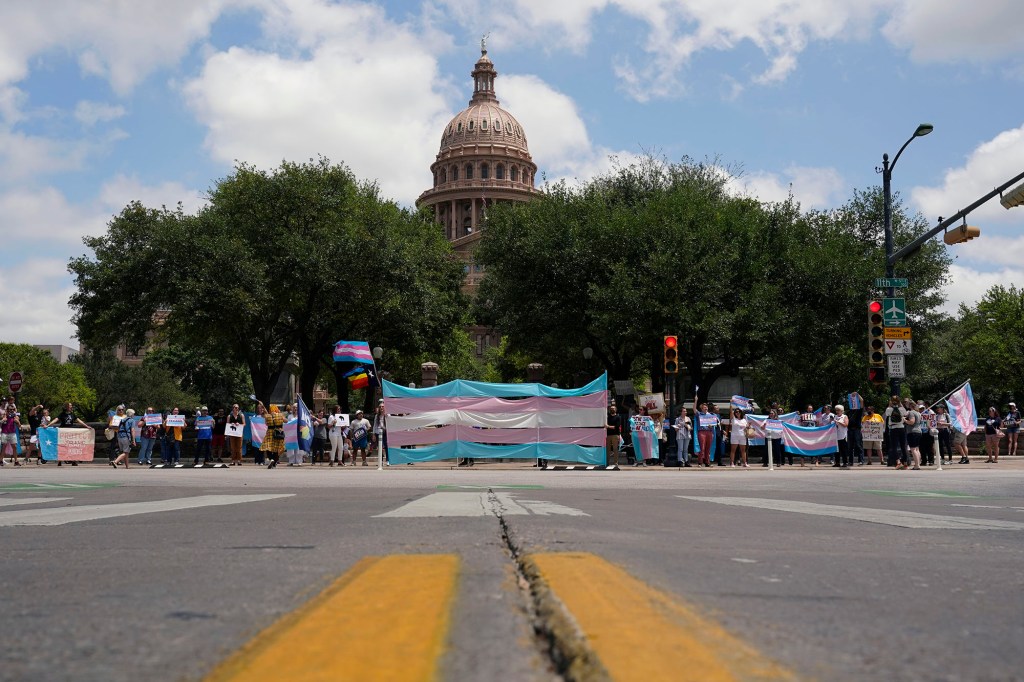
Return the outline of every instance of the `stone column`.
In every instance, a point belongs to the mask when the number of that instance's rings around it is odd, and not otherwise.
[[[421,363],[421,387],[432,387],[437,385],[437,381],[439,366],[433,362]]]
[[[450,220],[448,228],[450,241],[454,241],[457,236],[456,200],[452,200],[450,203],[450,214],[449,216]]]
[[[474,234],[477,230],[478,215],[477,204],[477,199],[473,197],[472,201],[472,205],[471,226]]]
[[[544,375],[544,365],[541,363],[531,363],[526,366],[527,380],[530,383],[543,383]]]

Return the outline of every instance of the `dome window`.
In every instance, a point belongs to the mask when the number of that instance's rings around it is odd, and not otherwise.
[[[457,166],[453,166],[451,169],[451,178],[453,182],[458,180],[459,176],[459,170]]]
[[[462,132],[462,122],[460,121],[457,125],[457,132]]]
[[[488,126],[487,123],[487,119],[483,119],[481,122],[481,129],[485,131],[486,131]]]
[[[468,131],[472,132],[474,129],[474,122],[475,121],[471,120],[468,123]]]
[[[440,182],[442,183],[446,183],[447,181],[447,171],[443,169],[440,172]]]
[[[465,179],[469,180],[473,180],[473,168],[472,164],[466,164],[465,169]]]
[[[497,132],[501,132],[502,126],[501,128],[501,124],[499,120],[494,121],[494,130]]]
[[[519,182],[519,172],[517,166],[512,166],[510,170],[510,178],[512,182]]]
[[[497,164],[495,170],[495,178],[498,180],[505,180],[505,168],[503,164]]]
[[[489,179],[490,175],[490,171],[489,164],[485,163],[481,163],[480,174],[481,179]]]

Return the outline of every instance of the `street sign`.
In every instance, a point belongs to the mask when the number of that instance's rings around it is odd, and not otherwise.
[[[877,278],[875,281],[875,287],[882,288],[908,288],[909,283],[907,278]]]
[[[894,355],[892,354],[907,355],[912,354],[912,341],[909,339],[884,339],[884,351],[886,355]]]
[[[9,390],[13,393],[18,393],[22,389],[24,381],[23,380],[23,373],[19,371],[15,371],[10,374],[8,382]]]
[[[889,378],[900,379],[905,378],[906,374],[905,355],[887,355],[887,367]]]
[[[883,339],[912,339],[912,332],[910,327],[887,327],[883,329],[884,334]]]
[[[883,325],[887,327],[907,327],[906,304],[904,298],[884,298],[882,311],[883,319]]]

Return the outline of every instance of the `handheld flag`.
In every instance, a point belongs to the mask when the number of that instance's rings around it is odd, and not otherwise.
[[[368,342],[364,341],[338,341],[335,345],[333,353],[333,358],[335,362],[353,362],[372,365],[374,361]]]
[[[748,412],[752,410],[752,399],[737,395],[733,395],[730,403],[732,408],[737,408],[744,412]]]
[[[820,456],[838,452],[838,444],[837,429],[834,424],[814,427],[796,426],[783,422],[783,438],[784,448],[787,453],[803,456]]]
[[[299,449],[306,452],[312,452],[313,431],[312,424],[312,416],[308,408],[299,395],[298,400],[297,418],[298,422],[298,432],[297,437]]]
[[[957,431],[967,434],[973,433],[977,425],[977,418],[972,390],[968,381],[961,388],[950,395],[946,402],[948,407],[952,425]]]

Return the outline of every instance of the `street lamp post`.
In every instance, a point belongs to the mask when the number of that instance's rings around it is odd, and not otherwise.
[[[375,401],[374,406],[374,422],[379,418],[382,418],[381,431],[377,438],[378,470],[383,470],[383,463],[384,459],[383,448],[384,435],[386,427],[386,423],[377,411],[377,404]],[[377,366],[383,355],[383,348],[379,346],[375,346],[371,351],[374,359],[374,368],[378,387],[380,388],[381,396],[383,395],[382,380],[379,368]]]
[[[902,153],[915,138],[930,134],[934,128],[932,124],[926,123],[920,123],[914,133],[901,147],[890,164],[888,153],[883,153],[883,164],[881,170],[883,182],[883,209],[885,252],[885,278],[894,278],[894,243],[893,238],[892,215],[891,178],[893,169]],[[900,389],[900,379],[889,378],[892,395],[899,395]],[[895,290],[891,287],[886,289],[886,297],[895,298]]]

